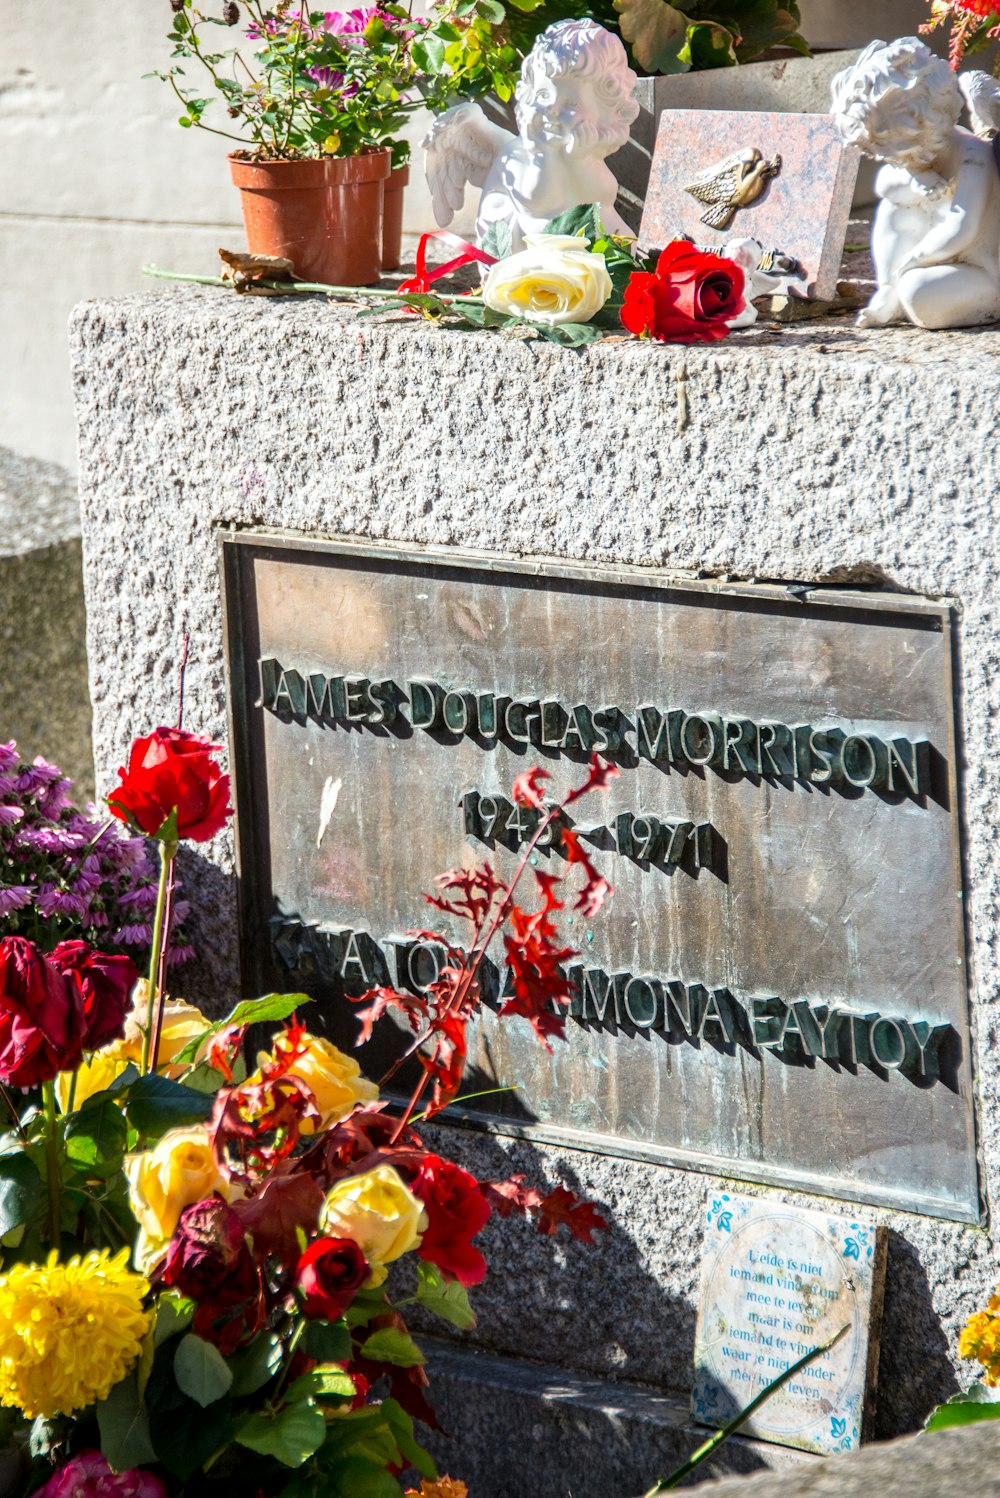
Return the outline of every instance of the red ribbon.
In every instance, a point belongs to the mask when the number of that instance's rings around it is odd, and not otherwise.
[[[423,234],[420,239],[415,259],[416,276],[398,286],[399,293],[429,294],[433,282],[470,263],[477,262],[490,266],[496,263],[496,258],[448,231],[438,230]],[[452,247],[461,250],[460,254],[447,262],[430,270],[426,267],[426,249],[430,240],[440,240]]]

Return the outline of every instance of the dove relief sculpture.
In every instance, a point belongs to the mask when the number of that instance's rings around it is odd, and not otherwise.
[[[467,183],[482,190],[476,229],[480,242],[492,224],[506,224],[511,229],[512,253],[524,248],[526,234],[539,233],[553,217],[581,204],[600,203],[605,229],[612,233],[632,234],[614,207],[618,184],[605,159],[627,143],[630,127],[640,111],[633,94],[637,79],[620,38],[591,20],[568,20],[554,24],[538,37],[523,66],[516,92],[517,136],[490,121],[476,103],[465,103],[448,110],[437,119],[424,140],[425,168],[437,223],[445,228],[462,205]]]
[[[890,43],[872,42],[855,64],[834,78],[832,112],[843,137],[883,164],[876,177],[877,208],[872,229],[872,250],[878,290],[858,318],[861,326],[877,326],[905,320],[930,330],[1000,321],[1000,172],[994,146],[987,137],[997,130],[1000,88],[984,74],[965,74],[960,82],[950,67],[915,37],[904,37]],[[957,125],[964,99],[969,103],[975,134]]]
[[[706,207],[700,220],[710,227],[722,230],[727,228],[738,210],[749,206],[763,195],[771,179],[779,173],[782,164],[780,154],[767,161],[757,147],[749,147],[703,170],[684,190]]]

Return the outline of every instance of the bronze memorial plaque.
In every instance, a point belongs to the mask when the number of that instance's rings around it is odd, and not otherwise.
[[[592,921],[564,913],[576,990],[566,1034],[548,1056],[526,1024],[484,1011],[472,1037],[465,1090],[520,1084],[516,1090],[467,1104],[468,1119],[502,1131],[964,1221],[979,1220],[965,949],[950,608],[906,595],[683,582],[650,572],[512,562],[425,551],[237,533],[222,538],[237,814],[245,989],[301,988],[316,997],[308,1022],[348,1049],[357,1035],[356,1007],[343,998],[380,982],[414,988],[434,977],[440,952],[406,934],[436,922],[423,897],[439,871],[487,856],[509,874],[526,827],[509,801],[513,777],[537,762],[550,771],[553,800],[578,783],[592,749],[621,767],[612,785],[571,808],[589,853],[616,893]],[[358,1057],[376,1081],[399,1050],[401,1035],[387,1019]],[[537,855],[541,867],[564,867],[558,843]],[[459,944],[469,933],[436,925]]]

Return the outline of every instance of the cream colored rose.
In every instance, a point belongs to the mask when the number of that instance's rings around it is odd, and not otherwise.
[[[182,1075],[192,1063],[173,1064],[173,1058],[194,1039],[205,1034],[212,1023],[198,1008],[182,999],[168,1000],[164,1005],[158,1056],[158,1072],[172,1078]],[[143,1038],[147,1021],[148,991],[148,980],[139,980],[133,992],[133,1010],[127,1019],[123,1039],[106,1048],[108,1052],[122,1056],[138,1065],[141,1061]],[[208,1044],[207,1040],[205,1046],[199,1048],[196,1059],[202,1060]]]
[[[417,1247],[427,1226],[427,1218],[421,1203],[408,1189],[393,1166],[384,1165],[336,1183],[328,1194],[320,1214],[320,1230],[329,1236],[351,1238],[376,1270],[372,1281],[378,1284],[384,1276],[384,1266]]]
[[[602,309],[611,294],[612,284],[603,256],[589,251],[588,240],[575,236],[538,234],[526,236],[527,249],[491,265],[483,287],[483,301],[491,310],[548,325],[588,322]]]
[[[144,1273],[162,1257],[184,1209],[218,1192],[229,1201],[237,1193],[227,1175],[220,1171],[214,1158],[208,1131],[204,1125],[198,1124],[169,1130],[152,1149],[126,1156],[125,1165],[132,1210],[140,1226],[134,1257],[135,1266]]]
[[[306,1033],[294,1044],[302,1050],[290,1067],[288,1074],[301,1080],[313,1095],[321,1116],[319,1120],[305,1119],[302,1125],[302,1134],[311,1134],[316,1129],[326,1128],[343,1118],[360,1102],[373,1102],[378,1100],[378,1086],[362,1076],[358,1062],[345,1054],[325,1039]],[[270,1060],[280,1060],[283,1050],[289,1044],[283,1032],[275,1040],[272,1058],[265,1053],[258,1054],[258,1066],[263,1066]],[[251,1080],[260,1081],[259,1071]]]

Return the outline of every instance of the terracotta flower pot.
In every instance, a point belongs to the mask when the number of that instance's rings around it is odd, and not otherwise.
[[[391,170],[384,186],[384,204],[382,242],[382,270],[396,270],[400,264],[402,256],[402,235],[404,191],[409,181],[409,166],[405,165]]]
[[[249,252],[291,259],[298,279],[337,285],[359,286],[377,282],[380,272],[384,186],[392,161],[387,149],[346,157],[329,157],[319,160],[252,162],[229,157],[233,182],[240,190]]]

